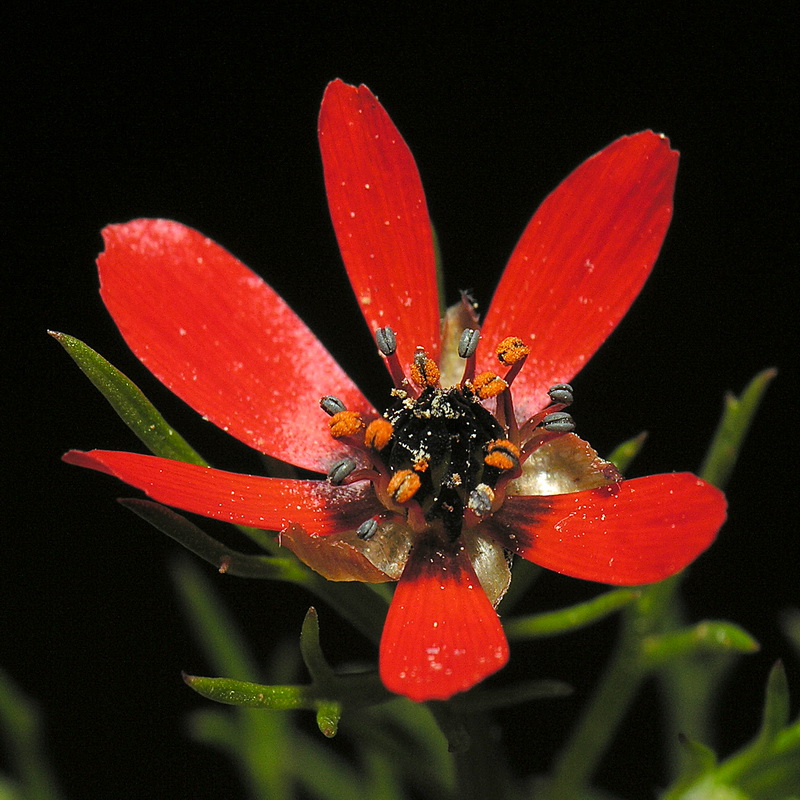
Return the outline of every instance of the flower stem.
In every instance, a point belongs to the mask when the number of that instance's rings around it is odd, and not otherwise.
[[[496,734],[497,730],[489,718],[481,714],[460,713],[445,704],[437,708],[432,708],[441,728],[448,737],[456,775],[456,796],[461,800],[484,800],[490,796],[494,800],[516,800],[519,796],[516,791]]]
[[[572,800],[582,796],[597,766],[644,679],[646,672],[639,657],[640,647],[640,617],[633,611],[625,614],[621,638],[594,695],[585,709],[581,719],[555,762],[551,776],[541,796],[550,800]]]

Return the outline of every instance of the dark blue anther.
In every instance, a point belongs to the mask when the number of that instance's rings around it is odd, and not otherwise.
[[[465,329],[460,338],[458,346],[458,354],[461,359],[466,359],[472,356],[476,351],[480,337],[480,332],[476,329]]]
[[[357,465],[353,459],[345,457],[335,463],[329,470],[327,474],[327,478],[329,482],[335,485],[340,485],[355,469]]]
[[[320,402],[320,406],[329,416],[333,416],[338,413],[346,411],[346,407],[340,399],[334,396],[329,395],[321,398]]]
[[[575,428],[575,423],[573,418],[568,413],[562,412],[558,412],[547,415],[541,423],[545,430],[552,432],[563,433],[572,432]]]
[[[567,406],[572,404],[574,399],[572,387],[568,384],[556,384],[549,389],[548,393],[553,403],[561,404]]]
[[[360,525],[355,534],[362,540],[367,541],[374,536],[378,529],[378,522],[375,518],[370,518]]]
[[[381,353],[388,357],[394,354],[396,350],[396,337],[394,332],[389,326],[377,329],[376,334],[376,344]]]

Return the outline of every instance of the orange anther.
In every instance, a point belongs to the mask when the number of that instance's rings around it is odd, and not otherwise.
[[[414,471],[421,473],[426,471],[429,467],[429,460],[427,457],[423,457],[415,461],[413,465]]]
[[[365,434],[365,444],[369,447],[377,451],[383,450],[390,440],[393,433],[393,426],[389,421],[383,418],[377,418],[368,424]]]
[[[438,385],[440,378],[440,372],[437,365],[421,348],[415,355],[414,360],[410,366],[410,373],[413,381],[421,388],[434,387]]]
[[[479,398],[486,399],[497,396],[505,390],[508,386],[505,380],[491,372],[484,372],[477,376],[472,383],[472,389]]]
[[[519,460],[521,456],[521,452],[518,447],[508,440],[495,440],[488,443],[486,447],[487,454],[484,459],[484,463],[488,465],[504,471],[512,470],[519,465]]]
[[[361,416],[358,412],[348,411],[343,411],[335,414],[330,418],[329,423],[330,433],[336,439],[356,434],[364,425]]]
[[[530,349],[519,337],[508,337],[499,343],[496,349],[496,354],[499,361],[504,365],[509,366],[516,363],[530,353]]]
[[[388,484],[387,489],[390,496],[398,503],[404,503],[411,499],[419,489],[421,485],[421,481],[419,475],[411,470],[400,470],[393,475]]]

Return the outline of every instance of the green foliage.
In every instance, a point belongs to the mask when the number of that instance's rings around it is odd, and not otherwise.
[[[0,774],[0,800],[59,800],[62,796],[45,756],[46,749],[42,740],[41,719],[36,706],[4,671],[0,669],[0,737],[6,741],[10,763],[16,775],[13,779]]]
[[[662,796],[661,800],[758,800],[789,800],[800,796],[800,718],[791,723],[788,717],[790,713],[788,683],[783,665],[779,662],[773,668],[768,679],[760,730],[751,742],[737,753],[720,762],[711,749],[699,743],[684,738],[682,742],[689,756],[684,772],[672,787]]]
[[[207,466],[206,462],[167,422],[133,382],[90,347],[76,338],[63,333],[50,331],[51,335],[59,342],[93,384],[103,395],[123,421],[154,455],[195,464]]]

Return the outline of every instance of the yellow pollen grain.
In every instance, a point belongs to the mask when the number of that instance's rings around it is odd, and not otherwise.
[[[329,426],[331,435],[335,438],[340,438],[353,435],[359,431],[364,425],[361,415],[357,412],[349,411],[344,411],[334,414],[329,420]]]
[[[486,399],[497,396],[508,388],[508,383],[494,373],[490,372],[484,372],[479,375],[473,380],[472,389],[479,398]]]
[[[401,470],[394,474],[388,483],[387,490],[390,496],[398,503],[404,503],[411,499],[420,488],[421,482],[419,475],[410,470]]]
[[[530,349],[522,340],[517,337],[508,337],[499,343],[496,349],[496,354],[499,361],[504,365],[509,366],[514,364],[530,353]]]
[[[365,434],[365,444],[369,447],[377,451],[384,449],[390,440],[393,433],[393,426],[389,421],[383,418],[377,418],[368,424]]]
[[[410,366],[410,374],[415,384],[421,388],[434,387],[438,385],[440,378],[440,372],[438,367],[435,362],[424,353],[418,353],[414,360]]]

